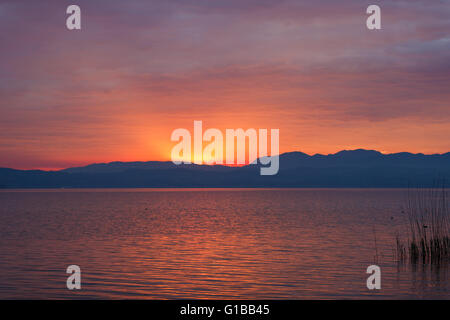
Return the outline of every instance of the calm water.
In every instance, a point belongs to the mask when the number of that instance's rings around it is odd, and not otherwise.
[[[405,190],[265,189],[116,189],[112,190],[0,190],[0,298],[84,298],[119,299],[240,298],[244,299],[367,298],[450,298],[449,268],[398,265],[393,258],[395,234],[404,230],[405,221],[400,210],[405,200]],[[365,269],[374,262],[376,252],[382,273],[382,289],[376,292],[367,290]],[[66,290],[66,267],[72,264],[80,265],[82,273],[82,288],[79,292]]]

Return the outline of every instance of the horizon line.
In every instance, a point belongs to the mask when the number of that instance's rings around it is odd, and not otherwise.
[[[147,163],[151,162],[166,163],[174,163],[170,160],[157,160],[135,161],[125,161],[115,160],[117,161],[101,162],[93,162],[82,165],[77,165],[68,167],[54,168],[47,168],[43,167],[37,168],[18,168],[6,167],[0,166],[0,169],[9,169],[23,171],[35,171],[54,172],[61,171],[69,169],[86,167],[92,165],[97,165],[119,163]],[[310,157],[319,156],[329,156],[338,154],[342,152],[362,151],[375,152],[384,155],[406,154],[415,155],[433,156],[434,155],[445,155],[450,153],[449,151],[442,153],[434,153],[426,154],[421,152],[417,153],[406,151],[395,152],[387,153],[373,149],[356,148],[358,149],[343,149],[333,153],[324,154],[320,153],[309,154],[301,151],[289,151],[282,153],[278,154],[278,156],[282,156],[288,154],[296,153],[300,153],[306,155]],[[255,161],[253,161],[242,165],[230,164],[205,164],[207,163],[197,164],[192,162],[184,164],[181,165],[213,166],[236,167],[241,167],[249,165]],[[260,157],[256,158],[260,160]]]

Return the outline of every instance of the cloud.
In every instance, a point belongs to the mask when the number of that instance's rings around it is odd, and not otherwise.
[[[409,124],[413,128],[420,124],[432,125],[449,120],[450,44],[448,36],[450,8],[445,1],[379,1],[382,11],[382,30],[373,32],[365,28],[365,10],[371,1],[217,0],[118,1],[114,0],[76,1],[82,9],[82,31],[71,31],[65,28],[65,10],[71,1],[3,1],[0,5],[0,70],[0,109],[1,115],[0,152],[11,151],[11,145],[17,144],[15,155],[38,139],[56,154],[60,145],[55,137],[64,136],[81,150],[85,146],[91,150],[113,137],[128,144],[145,130],[144,120],[151,119],[170,127],[173,119],[210,118],[223,123],[244,120],[251,122],[257,119],[266,125],[288,123],[293,136],[298,127],[315,129],[326,125],[329,130],[317,131],[317,136],[345,126],[361,129],[369,123],[395,122],[399,125]],[[406,137],[391,138],[403,142]],[[110,147],[126,148],[117,144]]]

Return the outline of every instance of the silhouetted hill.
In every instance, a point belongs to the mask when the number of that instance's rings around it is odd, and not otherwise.
[[[113,162],[107,163],[93,164],[82,167],[75,167],[61,170],[61,172],[72,173],[113,173],[126,171],[131,170],[163,170],[179,168],[188,168],[194,170],[228,170],[232,168],[224,166],[216,165],[212,166],[200,165],[190,164],[192,165],[184,165],[186,164],[176,165],[170,161],[165,162],[151,161],[147,162]]]
[[[280,170],[276,176],[260,176],[259,171],[259,164],[239,167],[196,165],[175,165],[171,162],[115,162],[89,165],[84,167],[70,168],[58,171],[20,170],[0,168],[0,186],[4,188],[16,188],[111,187],[383,187],[432,186],[438,180],[450,180],[450,153],[429,155],[405,153],[383,154],[377,151],[360,149],[341,151],[335,154],[326,155],[316,154],[311,156],[301,152],[291,152],[280,155]]]

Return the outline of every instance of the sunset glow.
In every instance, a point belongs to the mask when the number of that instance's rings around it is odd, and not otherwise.
[[[0,4],[0,30],[2,44],[0,52],[0,113],[0,167],[55,169],[98,162],[169,160],[174,143],[170,141],[171,132],[177,128],[191,128],[194,120],[202,120],[206,126],[224,130],[228,128],[280,128],[280,153],[297,150],[310,154],[326,154],[345,149],[374,149],[385,152],[442,153],[450,151],[449,102],[450,65],[449,6],[444,3],[428,6],[425,1],[406,7],[407,1],[379,1],[384,8],[382,30],[371,32],[365,26],[366,1],[321,1],[314,4],[302,4],[295,1],[190,1],[109,1],[105,8],[92,1],[79,0],[86,14],[82,30],[72,32],[64,28],[66,1],[30,2],[4,1]]]

